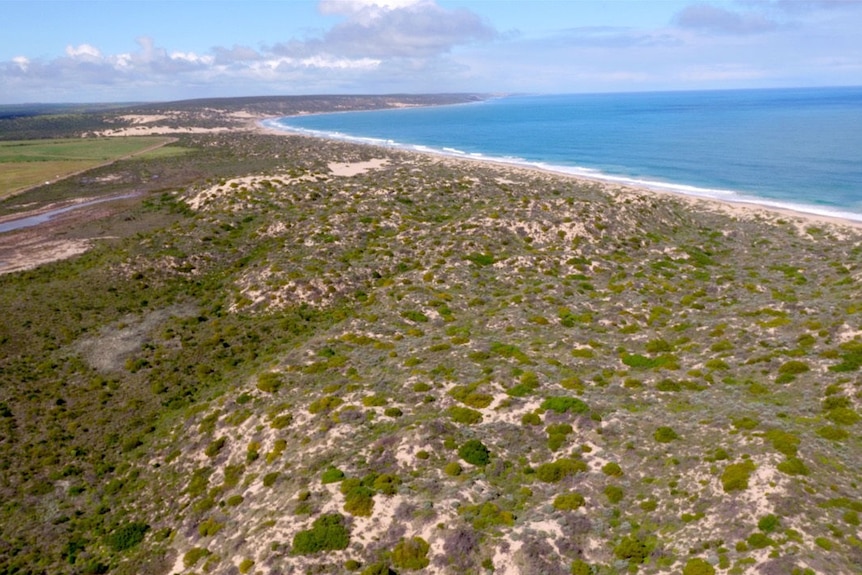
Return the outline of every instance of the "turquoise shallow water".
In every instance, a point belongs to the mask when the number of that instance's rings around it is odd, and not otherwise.
[[[369,143],[514,163],[690,194],[757,203],[862,221],[862,87],[836,88],[580,95],[513,96],[464,105],[315,115],[267,120],[268,126]]]

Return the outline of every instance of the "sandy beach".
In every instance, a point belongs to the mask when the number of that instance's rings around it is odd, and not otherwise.
[[[431,156],[457,165],[461,163],[476,163],[496,166],[505,172],[516,172],[542,174],[576,181],[600,184],[605,191],[614,194],[640,194],[668,196],[678,199],[693,209],[717,211],[739,219],[761,220],[766,222],[777,223],[790,220],[802,234],[807,227],[826,225],[834,227],[838,231],[856,234],[862,233],[862,222],[843,218],[817,214],[777,207],[748,200],[733,201],[687,194],[675,191],[627,185],[604,179],[590,177],[537,167],[516,165],[491,159],[474,157],[464,157],[430,151],[418,151],[395,148],[404,153]],[[284,136],[286,135],[315,138],[320,136],[310,136],[301,132],[269,127],[263,123],[274,118],[258,118],[254,123],[254,129],[261,133]],[[372,144],[356,144],[361,145],[375,146]]]

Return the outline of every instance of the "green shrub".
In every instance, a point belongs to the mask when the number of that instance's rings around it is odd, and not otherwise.
[[[345,494],[344,510],[352,515],[356,516],[371,517],[374,503],[373,497],[375,493],[371,488],[363,485],[357,485],[349,489]]]
[[[623,472],[620,465],[615,462],[607,462],[602,468],[602,472],[606,475],[613,477],[619,477],[623,475]]]
[[[541,405],[542,409],[554,411],[558,413],[564,413],[569,412],[579,414],[589,411],[588,405],[578,398],[562,396],[546,398]]]
[[[758,421],[752,418],[748,417],[741,417],[732,420],[732,425],[736,428],[740,430],[753,430],[759,425]]]
[[[827,551],[832,550],[833,544],[831,540],[825,537],[816,537],[814,543],[819,547]]]
[[[255,563],[252,559],[248,558],[244,558],[240,563],[238,567],[240,574],[244,575],[250,572]]]
[[[476,385],[468,385],[466,386],[455,386],[449,393],[452,397],[470,407],[479,409],[487,407],[493,402],[493,396],[476,391]]]
[[[274,485],[280,474],[278,471],[266,474],[263,478],[262,482],[265,487],[270,487]]]
[[[673,441],[679,438],[678,434],[670,427],[666,426],[660,426],[654,433],[654,439],[661,443],[668,443]]]
[[[755,466],[753,462],[747,460],[740,463],[729,464],[725,469],[721,477],[722,486],[725,492],[740,491],[744,490],[748,488],[748,481],[751,475],[755,471]]]
[[[509,344],[505,344],[498,342],[493,342],[490,346],[490,352],[503,357],[514,359],[520,363],[525,364],[531,364],[532,362],[528,356],[516,346]]]
[[[359,575],[397,575],[397,573],[389,567],[386,563],[382,562],[378,562],[370,565],[365,568]]]
[[[614,548],[614,553],[617,558],[623,560],[627,560],[633,564],[642,564],[648,555],[650,550],[644,542],[632,535],[624,537]]]
[[[106,537],[105,540],[106,545],[114,552],[121,552],[133,548],[142,542],[150,528],[148,524],[140,522],[132,522],[120,527]]]
[[[257,389],[267,393],[275,393],[281,386],[283,382],[279,374],[272,372],[265,372],[258,375],[257,382]]]
[[[244,502],[244,496],[236,494],[231,496],[225,501],[228,506],[234,507],[238,506]]]
[[[536,470],[536,477],[541,481],[548,483],[554,483],[559,481],[566,477],[580,472],[584,472],[588,471],[588,466],[584,461],[568,458],[563,458],[556,461],[542,464]]]
[[[429,317],[421,311],[415,310],[408,310],[401,312],[401,316],[409,321],[416,323],[424,323],[429,321]]]
[[[682,387],[679,382],[669,379],[663,379],[656,384],[656,390],[666,392],[677,392],[681,391]]]
[[[533,412],[530,412],[523,415],[520,422],[524,425],[541,425],[541,419],[539,415]]]
[[[292,553],[306,555],[328,550],[342,550],[348,547],[350,536],[349,532],[345,526],[343,516],[339,514],[326,514],[316,519],[309,530],[300,531],[294,535],[292,546]]]
[[[444,473],[449,476],[454,477],[460,475],[462,472],[462,466],[457,462],[449,462],[444,468]]]
[[[271,420],[270,424],[270,428],[278,430],[283,429],[289,426],[292,422],[293,418],[292,414],[287,413],[287,414],[278,415]]]
[[[191,549],[184,554],[183,561],[184,566],[188,569],[192,567],[202,558],[211,555],[211,553],[208,549],[197,547]]]
[[[226,437],[220,437],[209,444],[206,448],[204,452],[206,456],[211,457],[215,457],[219,453],[226,443],[227,439]]]
[[[385,416],[393,418],[397,418],[403,416],[403,411],[397,407],[387,407],[384,411]]]
[[[810,366],[805,362],[798,360],[791,360],[784,363],[779,367],[778,372],[781,374],[785,374],[796,375],[810,371]]]
[[[465,461],[476,466],[482,466],[487,465],[490,461],[490,452],[486,446],[481,441],[473,439],[465,442],[458,450],[458,455]]]
[[[590,564],[580,559],[577,559],[572,562],[570,571],[572,575],[593,575],[594,572]]]
[[[481,413],[475,410],[466,407],[456,406],[452,406],[447,409],[448,414],[453,420],[453,421],[467,425],[473,425],[481,422],[483,418]]]
[[[827,411],[825,417],[837,425],[852,425],[860,421],[860,415],[850,408],[844,407],[839,407]]]
[[[755,549],[762,549],[775,544],[775,541],[769,538],[765,533],[759,532],[755,532],[750,535],[746,540],[746,542],[750,548]]]
[[[585,503],[585,498],[580,493],[574,492],[563,494],[561,494],[556,497],[553,502],[553,508],[564,511],[571,511],[581,508]]]
[[[425,540],[420,537],[414,537],[410,539],[402,538],[392,551],[392,562],[396,567],[409,570],[418,570],[428,566],[430,562],[427,556],[430,546]]]
[[[343,472],[339,469],[333,466],[329,466],[321,475],[321,482],[324,484],[335,483],[341,481],[345,476]]]
[[[362,402],[364,406],[369,407],[378,407],[386,405],[388,403],[388,399],[381,395],[378,394],[374,395],[363,397]]]
[[[687,561],[683,569],[683,575],[715,575],[715,568],[709,563],[703,559],[699,558],[692,558]]]
[[[766,431],[765,437],[772,445],[774,449],[789,457],[795,456],[800,442],[799,436],[777,429]]]
[[[765,533],[769,533],[773,532],[778,528],[780,524],[780,520],[777,516],[773,514],[769,514],[761,518],[758,522],[758,527],[761,531]]]
[[[309,413],[314,414],[329,412],[343,404],[343,401],[340,397],[329,395],[328,396],[324,396],[317,399],[310,404],[308,408]]]
[[[224,526],[223,524],[218,522],[214,518],[209,518],[204,521],[198,526],[198,531],[201,537],[206,537],[213,536],[219,532]]]
[[[803,461],[796,457],[788,457],[776,466],[778,470],[789,475],[809,475],[809,470]]]
[[[511,512],[503,510],[497,505],[491,502],[487,502],[477,505],[465,505],[459,508],[458,513],[466,518],[472,525],[474,529],[481,530],[485,529],[489,527],[506,525],[510,526],[514,524],[515,517]]]
[[[832,441],[841,441],[849,437],[849,432],[837,426],[825,426],[816,430],[816,433],[823,438]]]
[[[605,487],[603,492],[608,499],[611,504],[616,504],[620,502],[624,497],[624,492],[622,488],[618,486],[614,485],[609,485]]]
[[[396,475],[385,473],[377,476],[374,480],[372,484],[373,489],[379,493],[389,496],[394,495],[397,491],[398,487],[402,482],[400,478]]]
[[[464,255],[464,259],[470,261],[479,266],[489,266],[493,264],[497,261],[492,254],[484,253],[472,253],[465,256]]]

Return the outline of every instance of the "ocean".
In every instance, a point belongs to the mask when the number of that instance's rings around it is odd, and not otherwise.
[[[862,87],[644,93],[510,96],[462,105],[311,115],[266,120],[269,127],[393,147],[504,162],[686,194],[793,209],[797,211],[862,221]]]

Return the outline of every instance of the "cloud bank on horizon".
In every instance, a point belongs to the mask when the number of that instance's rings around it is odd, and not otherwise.
[[[862,85],[862,0],[737,0],[641,2],[496,2],[429,0],[324,0],[289,4],[295,26],[279,26],[280,39],[249,41],[249,30],[214,25],[224,15],[202,3],[121,3],[139,9],[175,10],[171,20],[184,19],[190,33],[177,35],[159,29],[158,19],[138,24],[150,27],[134,36],[135,17],[116,21],[115,34],[127,33],[137,47],[124,51],[113,49],[107,38],[96,14],[106,3],[74,2],[83,17],[67,26],[86,41],[68,43],[62,53],[42,55],[0,43],[0,103],[169,100],[202,97],[316,93],[475,92],[586,92],[845,85]],[[34,4],[2,0],[7,23]],[[42,4],[42,18],[51,19],[52,4]],[[199,46],[188,49],[192,28]],[[41,27],[30,30],[38,42]],[[268,3],[268,12],[285,5]],[[245,10],[254,10],[254,3],[244,3]],[[214,37],[200,35],[211,28]]]

